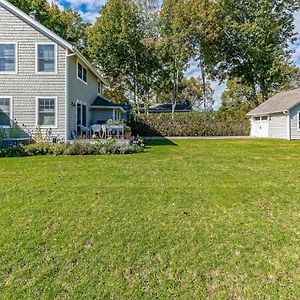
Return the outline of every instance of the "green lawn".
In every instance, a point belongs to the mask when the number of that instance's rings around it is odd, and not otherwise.
[[[172,143],[153,142],[145,153],[128,156],[46,157],[0,159],[0,299],[300,299],[300,142],[269,140],[177,140]]]

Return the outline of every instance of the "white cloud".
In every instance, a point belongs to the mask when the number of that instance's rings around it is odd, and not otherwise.
[[[81,12],[80,10],[80,13],[82,17],[83,21],[91,23],[95,23],[96,19],[99,15],[99,13],[97,12],[91,12],[93,11],[89,12],[90,11],[86,12]]]
[[[106,0],[67,0],[69,1],[65,1],[70,4],[72,8],[78,9],[79,8],[83,5],[85,5],[87,9],[87,10],[98,11],[102,5],[106,3],[108,1]]]

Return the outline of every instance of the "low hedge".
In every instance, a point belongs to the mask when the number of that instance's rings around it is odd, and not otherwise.
[[[173,120],[171,114],[167,113],[144,115],[135,116],[137,117],[129,122],[134,135],[145,136],[214,136],[245,136],[249,135],[250,129],[250,124],[249,120],[244,113],[236,112],[209,112],[205,113],[199,112],[192,112],[188,113],[175,113]]]

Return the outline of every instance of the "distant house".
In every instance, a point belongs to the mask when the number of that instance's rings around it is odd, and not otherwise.
[[[148,113],[154,114],[159,113],[172,113],[172,104],[170,103],[165,103],[163,104],[151,104],[148,109]],[[180,103],[175,106],[175,112],[190,112],[192,111],[192,107],[186,103]],[[143,109],[140,111],[143,113],[146,111]]]
[[[300,139],[300,89],[294,89],[296,90],[284,91],[277,94],[261,105],[247,114],[251,117],[251,136],[255,137],[278,138],[292,140],[296,140]]]
[[[10,128],[14,121],[25,126],[28,131],[35,131],[38,126],[44,132],[51,130],[52,134],[63,140],[68,140],[83,127],[87,127],[99,121],[120,118],[124,110],[121,106],[112,104],[109,100],[103,98],[103,91],[107,83],[98,72],[83,55],[78,52],[72,45],[20,10],[5,0],[0,0],[0,128]]]

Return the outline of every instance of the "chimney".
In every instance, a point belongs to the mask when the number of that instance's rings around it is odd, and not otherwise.
[[[29,15],[32,19],[36,20],[36,17],[37,11],[35,10],[31,12],[30,11]]]

